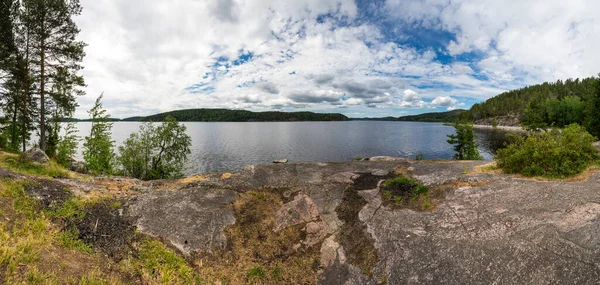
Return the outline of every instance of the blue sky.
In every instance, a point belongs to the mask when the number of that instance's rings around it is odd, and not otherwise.
[[[156,0],[104,1],[82,0],[83,14],[76,19],[81,29],[80,38],[87,43],[84,74],[87,84],[87,95],[80,98],[76,116],[85,118],[85,111],[102,91],[105,95],[105,105],[114,117],[134,116],[185,108],[228,108],[232,109],[337,112],[353,117],[399,116],[427,112],[436,112],[469,107],[504,91],[542,82],[597,75],[600,57],[596,51],[600,44],[600,20],[596,14],[600,7],[599,1],[585,0],[564,1],[552,0],[507,1],[475,0],[228,0],[196,1],[192,0],[164,1]]]

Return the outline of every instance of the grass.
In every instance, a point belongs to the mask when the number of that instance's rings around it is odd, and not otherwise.
[[[71,176],[69,171],[65,169],[53,160],[45,164],[40,164],[21,160],[18,155],[5,153],[0,153],[0,167],[8,169],[18,173],[32,175],[45,176],[55,178],[68,178]]]
[[[429,187],[421,184],[417,180],[404,176],[398,176],[400,177],[393,178],[386,181],[382,184],[382,189],[381,194],[384,204],[400,208],[409,208],[417,210],[426,210],[431,208],[431,201],[428,194],[429,192]]]
[[[263,268],[259,266],[256,266],[251,268],[247,271],[246,275],[249,282],[253,282],[258,280],[262,280],[265,279],[266,274],[264,269]]]
[[[76,250],[84,253],[91,254],[94,252],[93,247],[79,239],[79,232],[75,227],[71,227],[58,234],[58,239],[61,245],[69,249]]]
[[[139,251],[136,258],[129,257],[128,259],[121,262],[122,267],[127,271],[140,275],[144,284],[202,284],[200,276],[191,268],[183,258],[171,250],[166,248],[161,242],[145,238],[138,247]]]

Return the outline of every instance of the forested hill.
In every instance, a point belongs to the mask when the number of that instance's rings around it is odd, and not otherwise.
[[[429,122],[453,122],[457,117],[467,111],[462,109],[458,109],[446,112],[425,113],[423,114],[415,115],[399,117],[396,121],[406,121]]]
[[[254,112],[243,110],[213,109],[187,109],[168,112],[145,117],[135,117],[124,119],[122,121],[155,121],[153,122],[163,121],[165,117],[169,116],[174,117],[177,121],[190,122],[256,122],[289,121],[345,121],[349,120],[346,116],[338,113],[329,113],[297,112],[279,112],[275,111],[261,112]]]
[[[349,120],[364,121],[404,121],[427,122],[452,122],[458,117],[462,114],[468,110],[459,109],[446,112],[422,113],[424,114],[413,115],[398,117],[391,117],[369,118],[352,118]]]
[[[554,125],[560,127],[573,123],[589,126],[595,125],[593,116],[599,117],[593,114],[595,105],[599,100],[598,78],[591,77],[583,79],[569,79],[565,81],[560,80],[551,83],[547,82],[503,93],[482,103],[476,104],[467,112],[463,116],[478,123],[490,123],[494,120],[502,125],[514,125],[523,124],[536,127],[541,127]]]

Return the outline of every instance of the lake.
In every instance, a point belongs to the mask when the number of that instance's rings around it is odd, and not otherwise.
[[[306,161],[336,162],[349,161],[356,157],[389,156],[415,158],[417,154],[422,153],[425,159],[451,159],[454,153],[451,145],[446,142],[448,134],[454,134],[454,128],[439,123],[361,121],[347,121],[343,122],[186,122],[187,132],[192,138],[191,154],[185,168],[185,175],[217,171],[233,171],[249,164],[269,163],[277,159],[287,159],[291,162]],[[491,159],[496,150],[501,147],[505,139],[505,131],[476,130],[480,151],[485,160]],[[132,132],[136,131],[141,123],[137,122],[116,122],[113,127],[113,138],[119,146]],[[84,122],[76,124],[81,138],[89,134],[91,123]],[[81,159],[81,143],[77,158]]]

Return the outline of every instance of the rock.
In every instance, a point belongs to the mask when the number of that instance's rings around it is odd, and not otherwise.
[[[282,159],[280,160],[274,160],[273,163],[278,164],[284,164],[288,162],[288,159]]]
[[[88,171],[87,167],[85,163],[81,161],[79,161],[72,159],[70,163],[70,170],[76,172],[84,174],[86,174]]]
[[[33,148],[28,150],[21,155],[21,158],[25,160],[37,163],[44,164],[50,161],[50,159],[43,150],[42,150],[38,148]]]
[[[323,242],[320,252],[321,254],[321,266],[326,267],[332,266],[335,263],[344,264],[346,261],[346,257],[345,252],[343,248],[340,244],[335,241],[335,236],[332,235]]]
[[[378,170],[373,170],[371,174],[375,176],[385,176],[389,175],[389,171],[388,170],[380,169],[376,169]]]
[[[398,161],[404,161],[407,159],[394,157],[386,156],[375,156],[377,157],[372,157],[368,160],[374,162],[381,162]]]
[[[230,190],[214,189],[199,187],[191,187],[175,191],[168,191],[154,190],[143,193],[128,202],[128,211],[125,213],[136,221],[137,229],[141,232],[162,239],[175,247],[184,255],[189,256],[193,253],[201,252],[214,253],[216,249],[224,249],[227,244],[227,239],[224,233],[225,228],[235,222],[232,210],[226,206],[236,200],[236,193]]]
[[[595,141],[592,145],[596,148],[597,152],[600,153],[600,141],[596,142]]]
[[[311,198],[305,194],[300,194],[292,201],[286,204],[277,212],[276,216],[275,227],[275,231],[278,231],[288,226],[298,224],[315,220],[319,214],[318,208]]]

